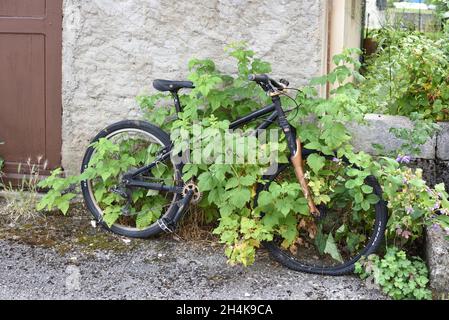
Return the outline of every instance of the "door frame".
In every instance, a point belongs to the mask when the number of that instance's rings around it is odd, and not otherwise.
[[[40,34],[45,36],[45,97],[46,101],[45,118],[45,150],[42,151],[48,164],[48,169],[44,170],[43,164],[39,165],[40,175],[47,176],[51,170],[61,166],[62,134],[62,34],[63,12],[63,0],[45,0],[45,15],[38,17],[9,17],[4,16],[0,17],[0,34]],[[13,181],[20,180],[29,173],[24,167],[23,174],[18,174],[18,163],[8,163],[6,158],[3,170],[6,175],[6,180]]]

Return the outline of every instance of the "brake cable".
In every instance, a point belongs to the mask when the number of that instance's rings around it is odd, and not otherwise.
[[[285,111],[285,113],[288,113],[296,109],[296,112],[294,117],[292,118],[295,118],[298,114],[300,107],[300,106],[296,100],[292,97],[284,92],[280,93],[284,96],[288,97],[289,99],[293,101],[296,106],[296,107]],[[295,90],[299,92],[301,92],[301,90],[294,88],[286,88],[284,89],[291,90]]]

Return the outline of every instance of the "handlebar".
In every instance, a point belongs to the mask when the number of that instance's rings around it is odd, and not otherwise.
[[[283,79],[282,78],[279,82],[269,77],[268,75],[264,74],[254,75],[256,74],[252,74],[248,76],[248,81],[253,81],[259,84],[265,91],[270,92],[268,91],[273,91],[273,89],[281,90],[281,91],[288,87],[289,83],[289,82]]]

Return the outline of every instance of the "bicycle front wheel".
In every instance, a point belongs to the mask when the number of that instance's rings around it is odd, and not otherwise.
[[[363,256],[367,256],[375,252],[383,240],[387,222],[387,205],[382,199],[382,190],[375,177],[369,176],[361,181],[350,182],[351,189],[347,188],[347,182],[352,179],[348,174],[348,169],[355,169],[343,160],[327,158],[323,174],[319,177],[311,178],[309,182],[321,215],[316,217],[304,211],[304,207],[296,212],[291,213],[280,222],[272,242],[265,242],[264,245],[274,259],[290,269],[302,272],[336,276],[353,272],[356,263]],[[294,184],[296,180],[293,166],[289,164],[281,167],[279,171],[269,179],[265,185],[259,186],[256,201],[262,192],[270,192],[290,184]],[[264,212],[263,217],[269,219],[273,212]],[[302,196],[298,182],[298,196]]]

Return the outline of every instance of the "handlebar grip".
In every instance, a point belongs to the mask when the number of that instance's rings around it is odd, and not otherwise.
[[[282,82],[280,83],[275,80],[270,78],[267,74],[262,74],[258,75],[252,74],[248,76],[248,80],[257,82],[266,91],[272,90],[269,86],[274,87],[279,90],[282,90],[289,85],[288,81],[284,80],[280,81]]]
[[[248,76],[248,80],[250,81],[261,82],[267,82],[269,78],[268,77],[268,76],[264,74],[260,75],[259,75],[252,74]]]

